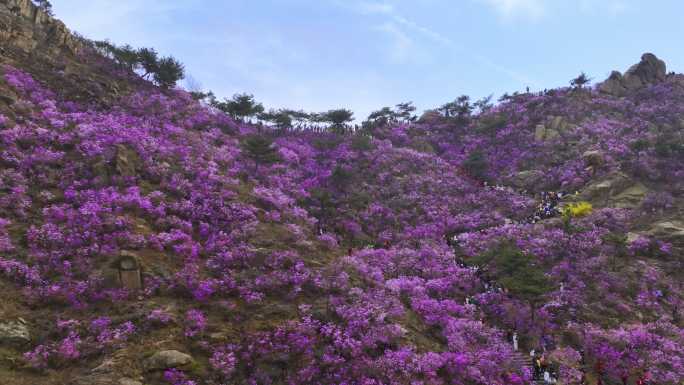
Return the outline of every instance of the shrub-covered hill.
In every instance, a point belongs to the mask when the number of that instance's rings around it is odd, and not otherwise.
[[[664,65],[649,54],[623,76],[618,74],[595,88],[556,89],[539,94],[517,94],[476,114],[427,114],[411,124],[378,124],[353,134],[276,130],[237,122],[180,90],[160,90],[86,48],[38,58],[13,49],[4,51],[0,77],[0,374],[3,384],[532,384],[528,351],[541,351],[563,384],[620,383],[681,384],[684,377],[683,289],[682,285],[684,146],[684,77],[665,73]],[[567,209],[564,216],[539,212],[550,190],[567,192],[560,205],[590,201],[594,210]]]

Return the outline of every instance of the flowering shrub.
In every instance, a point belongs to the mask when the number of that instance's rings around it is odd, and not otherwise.
[[[153,309],[147,317],[147,320],[153,323],[164,325],[170,323],[173,319],[173,315],[162,309]]]
[[[235,373],[237,360],[233,352],[229,350],[231,348],[228,347],[215,350],[209,360],[210,365],[215,371],[219,373],[220,377],[225,380],[229,379]]]
[[[593,210],[592,205],[588,202],[579,202],[575,203],[571,203],[564,206],[562,212],[564,217],[583,217],[591,214]]]
[[[198,385],[195,381],[189,379],[186,374],[176,369],[168,369],[164,371],[163,377],[165,381],[171,385]]]
[[[561,365],[561,382],[572,384],[601,357],[614,381],[628,369],[649,373],[658,384],[676,384],[684,376],[682,332],[677,320],[683,307],[681,283],[665,269],[641,258],[675,253],[676,245],[641,237],[628,244],[608,241],[624,239],[634,219],[629,210],[594,209],[586,202],[565,206],[575,225],[571,232],[555,221],[525,222],[536,206],[533,195],[507,188],[482,187],[481,180],[508,186],[533,165],[543,175],[533,189],[581,189],[592,177],[581,156],[585,148],[601,148],[606,162],[596,175],[619,170],[645,178],[669,191],[646,198],[641,209],[658,216],[676,205],[684,170],[675,150],[663,147],[648,123],[671,126],[684,112],[684,93],[672,81],[644,90],[645,95],[617,99],[587,91],[588,103],[563,90],[541,95],[521,95],[460,123],[436,119],[375,129],[369,136],[309,132],[268,132],[281,161],[256,169],[239,143],[259,131],[195,102],[188,93],[141,87],[119,97],[109,109],[61,99],[26,73],[4,65],[1,76],[17,96],[15,125],[0,124],[0,276],[20,288],[24,301],[35,307],[49,304],[56,314],[70,314],[69,319],[59,319],[24,356],[36,368],[64,367],[145,341],[163,325],[175,344],[186,344],[209,361],[211,381],[243,383],[456,384],[530,384],[530,371],[520,367],[506,334],[516,330],[526,344],[550,340],[552,359]],[[106,277],[122,251],[136,252],[143,267],[143,290],[134,295]],[[525,261],[502,273],[506,260],[481,267],[477,257],[495,252],[500,244],[510,244]],[[571,125],[558,140],[534,141],[534,126],[547,123],[546,116],[561,116]],[[162,375],[169,384],[188,385],[196,383],[186,373],[171,368]],[[531,296],[516,283],[530,281],[530,270],[545,289]],[[206,331],[226,328],[226,341]],[[130,314],[140,297],[147,308]],[[584,350],[588,363],[583,367],[577,354]],[[619,254],[625,267],[613,262]]]
[[[192,337],[196,336],[201,333],[205,330],[207,325],[207,321],[204,313],[200,311],[195,309],[191,309],[186,312],[185,319],[185,337]]]

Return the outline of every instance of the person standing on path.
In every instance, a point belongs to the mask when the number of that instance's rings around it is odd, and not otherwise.
[[[512,339],[514,351],[518,351],[518,339],[517,332],[514,332],[513,335]]]

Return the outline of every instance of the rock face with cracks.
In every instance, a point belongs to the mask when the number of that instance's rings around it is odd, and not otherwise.
[[[613,71],[610,75],[608,79],[599,85],[599,90],[604,93],[616,96],[623,96],[630,92],[635,91],[644,87],[657,84],[663,82],[666,78],[666,66],[665,62],[659,59],[654,55],[650,53],[646,53],[641,57],[641,61],[628,69],[624,76],[617,71]]]

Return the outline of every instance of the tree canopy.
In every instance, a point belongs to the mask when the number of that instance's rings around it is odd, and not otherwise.
[[[547,277],[544,270],[535,257],[522,251],[512,243],[504,242],[495,248],[474,258],[473,262],[484,268],[493,275],[496,280],[514,296],[522,300],[527,302],[534,308],[543,300],[543,296],[553,289],[550,281]]]
[[[251,135],[244,139],[241,144],[241,148],[245,155],[253,161],[255,165],[255,172],[258,172],[259,166],[262,165],[269,165],[278,162],[280,159],[277,149],[274,144],[273,141],[266,137],[261,135]]]

